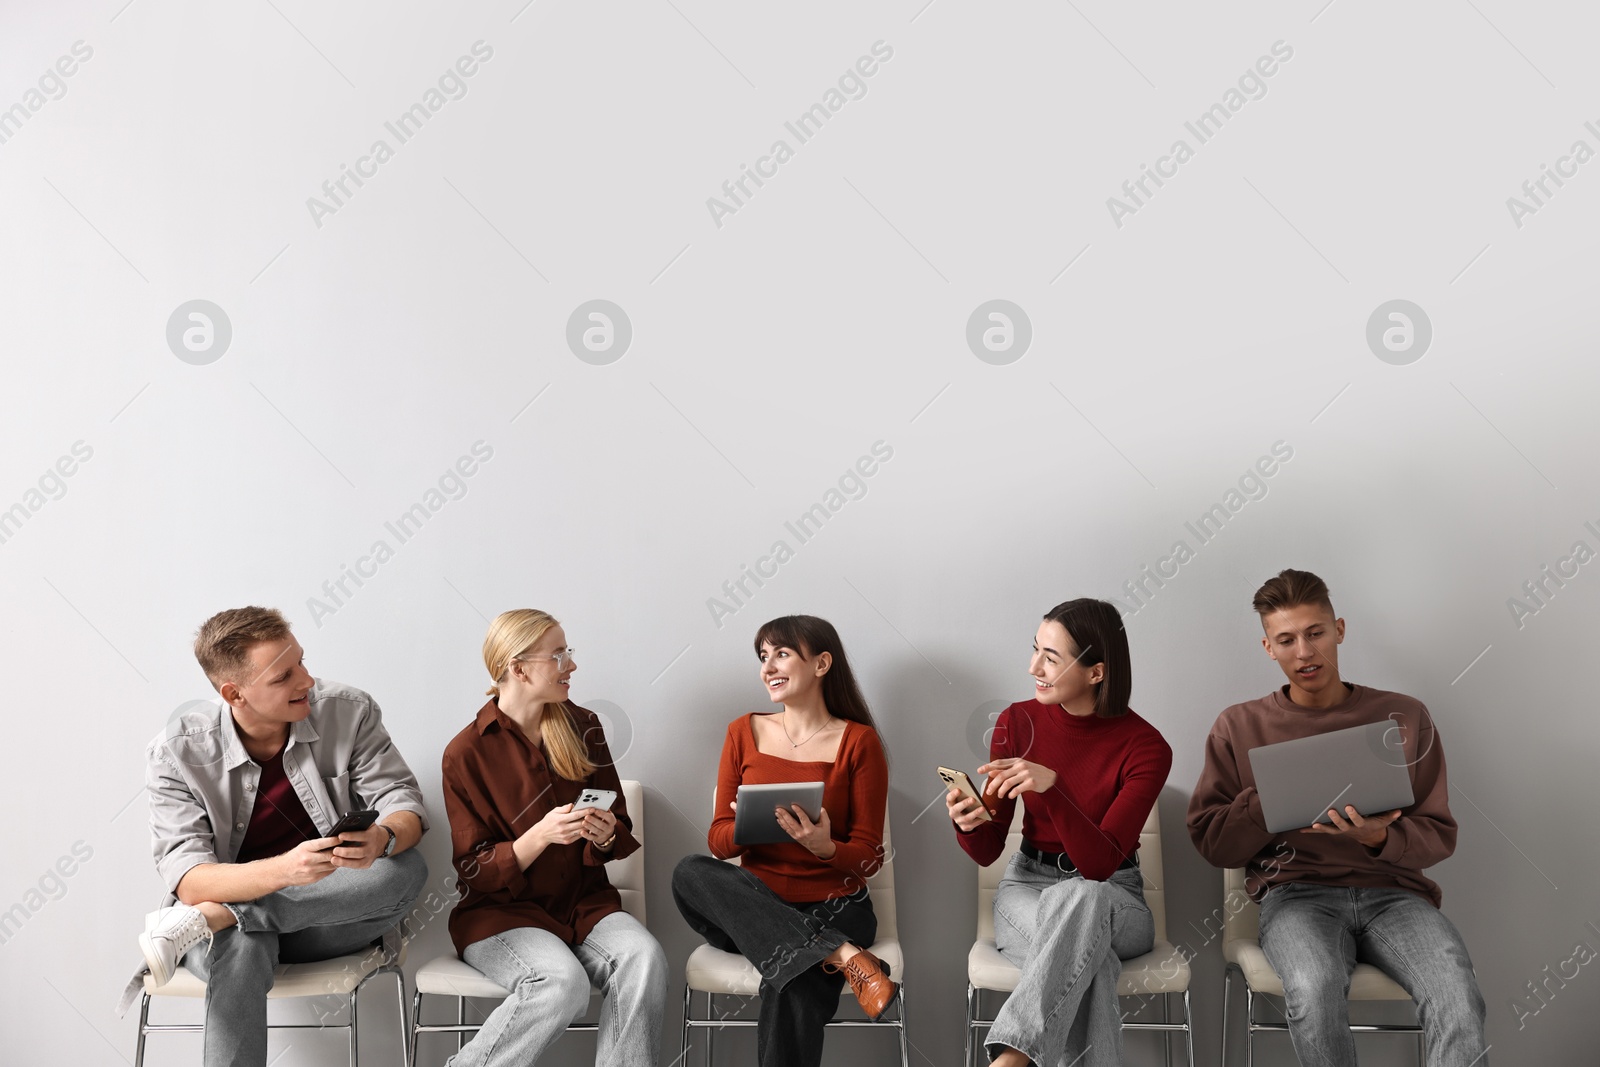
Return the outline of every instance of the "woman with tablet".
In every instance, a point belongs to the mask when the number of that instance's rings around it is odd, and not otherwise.
[[[461,959],[513,993],[489,1015],[478,1034],[449,1063],[458,1067],[532,1064],[588,1007],[592,985],[602,991],[596,1062],[625,1067],[657,1064],[668,977],[665,956],[655,938],[626,911],[603,866],[639,849],[599,718],[569,700],[570,679],[576,668],[562,626],[545,612],[525,609],[502,613],[491,624],[482,649],[490,679],[489,699],[444,751],[442,783],[462,896],[448,920],[451,936]]]
[[[888,780],[885,751],[833,625],[813,616],[786,616],[764,624],[754,638],[761,682],[781,713],[741,715],[728,726],[718,775],[717,810],[707,840],[712,855],[691,855],[680,861],[671,879],[674,898],[686,921],[714,947],[743,955],[760,970],[762,996],[757,1030],[758,1062],[764,1067],[815,1067],[822,1062],[824,1026],[834,1015],[845,980],[870,1018],[878,1019],[897,993],[887,967],[869,951],[878,927],[865,882],[883,863],[882,840]],[[821,802],[814,819],[802,802],[752,811],[749,805],[774,803],[771,789],[752,791],[752,786],[782,787],[781,783],[821,783]],[[739,811],[740,786],[745,786],[747,810]],[[788,799],[801,800],[804,792],[797,786]],[[741,867],[723,860],[740,855]]]
[[[1020,981],[996,1017],[986,1042],[993,1064],[1008,1067],[1069,1062],[1090,1067],[1121,1064],[1121,1021],[1116,989],[1121,961],[1152,950],[1154,922],[1145,900],[1137,853],[1140,832],[1169,773],[1172,751],[1156,729],[1128,707],[1132,664],[1118,609],[1103,600],[1077,599],[1053,607],[1037,629],[1029,669],[1034,681],[1034,698],[1008,706],[998,717],[992,737],[990,761],[977,769],[989,777],[983,793],[995,812],[990,820],[979,802],[952,785],[945,798],[961,847],[982,866],[991,864],[1001,855],[1019,797],[1023,808],[1023,846],[1012,859],[993,899],[998,950],[1022,971]]]

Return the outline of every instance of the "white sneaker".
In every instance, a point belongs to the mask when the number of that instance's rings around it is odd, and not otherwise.
[[[152,912],[146,917],[145,930],[139,937],[139,944],[148,967],[158,986],[170,981],[185,953],[202,940],[209,946],[213,937],[204,914],[196,907],[180,904]]]

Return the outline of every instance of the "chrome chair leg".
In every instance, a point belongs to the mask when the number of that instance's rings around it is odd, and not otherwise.
[[[1246,980],[1245,985],[1245,1033],[1246,1067],[1253,1067],[1254,1033],[1253,1029],[1254,1021],[1254,992]]]
[[[1230,1023],[1229,1009],[1231,1000],[1233,981],[1233,967],[1229,964],[1225,969],[1225,974],[1223,1007],[1221,1015],[1221,1050],[1219,1062],[1219,1067],[1228,1067],[1227,1050],[1227,1036]]]
[[[897,993],[899,1001],[899,1015],[898,1032],[901,1055],[901,1067],[910,1067],[908,1034],[906,1028],[906,1007],[905,986],[902,980]]]
[[[1185,1030],[1185,1041],[1187,1058],[1186,1063],[1187,1067],[1196,1067],[1194,1055],[1193,1034],[1193,1021],[1191,1011],[1189,990],[1186,988],[1183,993],[1183,1006]]]
[[[417,1048],[420,1036],[418,1030],[421,1024],[422,991],[418,989],[413,992],[410,1032],[407,1043],[407,1067],[416,1067],[417,1057]]]
[[[706,1038],[704,1052],[704,1067],[713,1067],[713,1053],[714,1039],[717,1032],[716,1026],[706,1027]],[[707,1020],[715,1020],[714,1001],[714,994],[707,990],[706,995],[707,1010],[706,1015]]]
[[[1162,1031],[1162,1041],[1166,1067],[1171,1067],[1172,1055],[1171,1031]],[[1161,1010],[1161,1023],[1166,1024],[1170,1023],[1169,1008],[1170,994],[1163,992],[1160,996]]]
[[[402,1067],[410,1067],[409,1046],[406,1031],[406,1021],[407,1017],[405,997],[405,982],[403,973],[397,966],[391,969],[396,981],[397,1005],[398,1016],[401,1022],[402,1032],[401,1050],[402,1062]]]
[[[684,991],[682,1033],[681,1037],[680,1054],[676,1064],[686,1064],[689,1049],[691,1008],[692,991],[686,981]]]
[[[141,1005],[134,1067],[143,1067],[147,1033],[146,1029],[151,999],[148,992],[142,992],[141,997]]]
[[[967,1001],[964,1067],[977,1067],[975,1057],[975,1028],[974,1024],[981,1004],[981,994],[969,981],[967,989]]]

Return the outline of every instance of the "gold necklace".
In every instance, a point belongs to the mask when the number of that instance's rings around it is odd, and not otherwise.
[[[780,726],[786,735],[786,739],[790,740],[792,750],[798,749],[801,745],[832,725],[832,717],[810,735],[798,742],[794,741],[787,731],[786,718],[786,711],[780,723]]]

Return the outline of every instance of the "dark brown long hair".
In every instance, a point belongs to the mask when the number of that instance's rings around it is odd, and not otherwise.
[[[857,682],[835,627],[823,618],[806,615],[788,615],[769,621],[758,629],[753,644],[759,659],[763,644],[771,644],[774,648],[787,647],[800,654],[803,659],[814,659],[825,651],[831,655],[831,666],[822,679],[822,697],[829,713],[840,718],[865,725],[879,735],[880,746],[883,739]]]
[[[1131,659],[1126,634],[1119,610],[1108,602],[1090,598],[1081,598],[1058,604],[1045,614],[1044,620],[1060,623],[1078,650],[1077,663],[1084,668],[1105,664],[1104,679],[1096,684],[1095,715],[1102,718],[1119,717],[1128,713],[1131,690]]]

